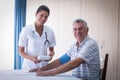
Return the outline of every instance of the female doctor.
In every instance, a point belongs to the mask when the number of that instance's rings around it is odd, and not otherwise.
[[[55,36],[53,30],[49,27],[43,24],[47,21],[47,20],[50,13],[50,11],[48,7],[44,5],[41,5],[37,10],[35,16],[36,18],[34,23],[28,26],[24,27],[23,28],[19,36],[19,54],[23,57],[24,57],[22,68],[24,70],[28,70],[28,71],[33,68],[43,67],[44,66],[48,64],[48,61],[50,61],[54,55],[55,54],[54,51],[54,47],[56,44]],[[46,61],[47,60],[40,60],[36,57],[41,56],[46,56],[44,55],[48,55],[50,56],[50,60]]]

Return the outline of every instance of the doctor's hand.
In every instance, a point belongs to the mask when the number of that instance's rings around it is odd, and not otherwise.
[[[49,52],[50,60],[49,60],[50,62],[55,54],[55,52],[54,51],[51,51]]]
[[[36,64],[41,62],[41,61],[37,59],[37,56],[34,56],[30,59]]]
[[[53,56],[52,57],[51,55],[49,60],[42,60],[48,62],[52,60]]]
[[[34,68],[29,71],[30,72],[36,72],[43,71],[39,68]]]
[[[50,56],[50,60],[48,61],[51,61],[53,57],[54,56]]]

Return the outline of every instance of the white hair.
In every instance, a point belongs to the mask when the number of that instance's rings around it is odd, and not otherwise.
[[[75,23],[83,23],[84,27],[87,27],[88,29],[87,22],[85,20],[81,19],[75,19],[77,20],[73,21],[73,25]]]

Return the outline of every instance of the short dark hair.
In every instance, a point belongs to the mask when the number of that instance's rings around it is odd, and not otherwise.
[[[50,11],[48,7],[46,5],[43,5],[39,6],[39,7],[36,12],[37,13],[43,10],[47,11],[48,13],[48,15],[50,15]]]

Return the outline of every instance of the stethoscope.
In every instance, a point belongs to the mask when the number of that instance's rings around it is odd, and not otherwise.
[[[47,32],[45,32],[45,38],[47,39],[45,39],[43,48],[44,50],[43,50],[45,54],[45,49],[47,43],[50,44],[50,40],[49,42],[47,35]],[[35,33],[33,30],[33,35]],[[34,38],[34,35],[33,36]]]
[[[50,44],[50,42],[47,37],[47,32],[45,32],[46,40],[44,42],[44,54],[45,52],[45,46],[47,43]]]
[[[45,39],[44,44],[45,46],[48,41],[48,44],[50,44],[49,40],[47,38],[47,32],[45,32],[46,40]]]

